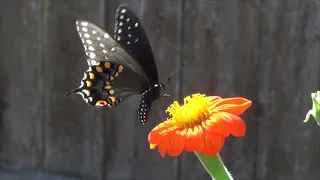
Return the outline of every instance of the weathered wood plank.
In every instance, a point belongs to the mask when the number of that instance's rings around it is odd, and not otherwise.
[[[16,171],[0,170],[0,179],[3,180],[96,180],[98,179],[82,176],[83,177],[77,176],[68,176],[59,174],[45,173],[36,172],[30,171]]]
[[[186,65],[183,75],[183,95],[186,96],[196,92],[204,93],[208,95],[218,95],[224,97],[242,96],[250,99],[254,101],[254,107],[257,99],[258,80],[254,74],[257,73],[256,64],[255,53],[257,45],[257,33],[256,29],[257,23],[257,4],[252,1],[217,0],[217,1],[198,0],[196,1],[186,1],[183,13],[183,59]],[[220,153],[227,167],[238,180],[251,178],[254,171],[256,125],[255,118],[255,108],[251,108],[243,117],[246,121],[247,129],[246,137],[236,139],[232,137],[227,138],[225,145],[221,153]],[[208,175],[196,157],[193,153],[185,153],[181,159],[181,179],[209,179]]]
[[[153,104],[150,121],[146,126],[141,126],[139,121],[136,116],[136,111],[140,102],[140,95],[129,98],[118,107],[112,110],[112,116],[108,123],[111,132],[105,146],[109,148],[106,169],[106,179],[176,179],[175,161],[171,158],[162,159],[157,151],[153,151],[149,150],[148,137],[148,133],[157,123],[161,121],[159,115],[159,111],[156,104]],[[176,68],[179,53],[177,48],[178,42],[179,25],[180,1],[132,1],[131,0],[116,2],[108,2],[108,25],[110,32],[112,32],[114,21],[114,13],[118,5],[125,4],[131,7],[139,17],[145,29],[152,46],[155,56],[161,80]],[[167,92],[174,95],[176,90],[175,87],[176,81],[174,77],[172,83],[167,84]],[[171,98],[166,100],[159,100],[156,102],[160,107],[160,112],[164,114],[163,112],[166,107],[165,102],[171,102]],[[165,173],[158,174],[160,170]]]
[[[67,98],[63,97],[64,93],[80,85],[80,81],[83,77],[83,72],[88,68],[86,63],[84,51],[79,37],[76,31],[75,22],[77,18],[87,19],[103,27],[104,9],[104,0],[98,0],[67,1],[61,0],[47,0],[45,6],[45,28],[46,46],[44,50],[45,54],[44,60],[45,62],[44,68],[46,81],[44,82],[46,90],[43,95],[46,101],[45,106],[45,132],[46,144],[45,148],[46,152],[45,162],[47,171],[52,172],[81,175],[97,178],[102,178],[102,166],[104,158],[104,147],[103,143],[104,127],[104,120],[101,116],[101,112],[107,109],[91,108],[77,94]]]
[[[17,170],[22,169],[34,169],[41,168],[42,163],[41,159],[42,155],[42,131],[41,131],[43,115],[43,99],[42,95],[43,91],[43,82],[41,66],[42,60],[42,31],[41,4],[41,0],[26,0],[20,1],[2,0],[0,8],[0,35],[1,33],[0,43],[0,136],[1,140],[0,145],[0,166]]]
[[[258,119],[259,123],[257,173],[256,179],[308,179],[313,180],[320,179],[319,166],[320,166],[319,155],[319,137],[320,133],[318,127],[317,130],[314,123],[306,124],[302,122],[306,113],[311,106],[310,93],[319,89],[319,38],[317,41],[313,33],[319,25],[320,20],[319,16],[320,12],[319,2],[310,0],[280,1],[272,0],[274,1],[262,1],[260,18],[261,26],[261,43],[259,61],[260,93],[259,98],[262,109],[262,116]]]

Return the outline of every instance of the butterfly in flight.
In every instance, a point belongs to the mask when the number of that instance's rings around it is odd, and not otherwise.
[[[115,25],[113,38],[106,32],[96,25],[88,21],[80,20],[76,20],[76,27],[84,48],[87,58],[89,69],[84,72],[84,77],[81,81],[80,87],[70,91],[65,96],[75,93],[81,95],[85,102],[92,106],[102,106],[115,107],[126,98],[135,94],[142,94],[142,96],[138,111],[138,118],[142,124],[147,123],[148,119],[149,111],[152,105],[152,102],[161,97],[170,96],[165,94],[160,95],[161,91],[165,88],[164,84],[158,82],[158,73],[153,53],[147,37],[141,23],[132,10],[122,4],[118,8],[115,15]]]

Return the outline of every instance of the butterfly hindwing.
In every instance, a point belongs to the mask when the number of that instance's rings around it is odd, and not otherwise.
[[[153,84],[158,83],[158,74],[154,57],[150,44],[145,32],[141,23],[133,11],[129,8],[123,5],[118,7],[115,16],[115,20],[114,37],[117,42],[138,62],[147,75],[148,78],[152,85]]]

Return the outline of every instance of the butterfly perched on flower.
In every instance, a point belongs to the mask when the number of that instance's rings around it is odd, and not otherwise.
[[[76,25],[77,30],[85,50],[87,57],[87,62],[90,68],[84,72],[84,77],[81,81],[81,86],[65,94],[65,96],[74,93],[81,95],[84,101],[90,105],[95,106],[102,106],[115,107],[126,98],[135,94],[142,94],[142,96],[138,111],[138,118],[143,125],[147,122],[150,109],[153,101],[162,96],[169,96],[167,95],[160,95],[161,91],[165,88],[164,84],[158,82],[158,73],[153,53],[147,37],[141,23],[135,14],[127,7],[123,5],[118,7],[115,16],[115,25],[113,38],[106,32],[96,25],[88,21],[82,20],[77,20]]]

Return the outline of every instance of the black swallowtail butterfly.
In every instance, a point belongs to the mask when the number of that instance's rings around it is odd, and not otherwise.
[[[169,96],[159,94],[165,88],[164,84],[158,82],[158,74],[153,54],[147,37],[141,23],[132,10],[122,4],[117,10],[115,16],[114,38],[96,25],[90,22],[82,20],[77,20],[76,27],[84,47],[86,55],[88,56],[87,61],[89,66],[88,70],[84,72],[84,77],[81,81],[81,86],[65,94],[66,96],[72,93],[76,93],[82,96],[83,100],[87,103],[93,106],[105,106],[112,107],[116,106],[127,97],[136,94],[142,94],[142,98],[140,104],[138,112],[138,117],[142,124],[146,123],[148,119],[148,115],[153,101],[162,96]]]

